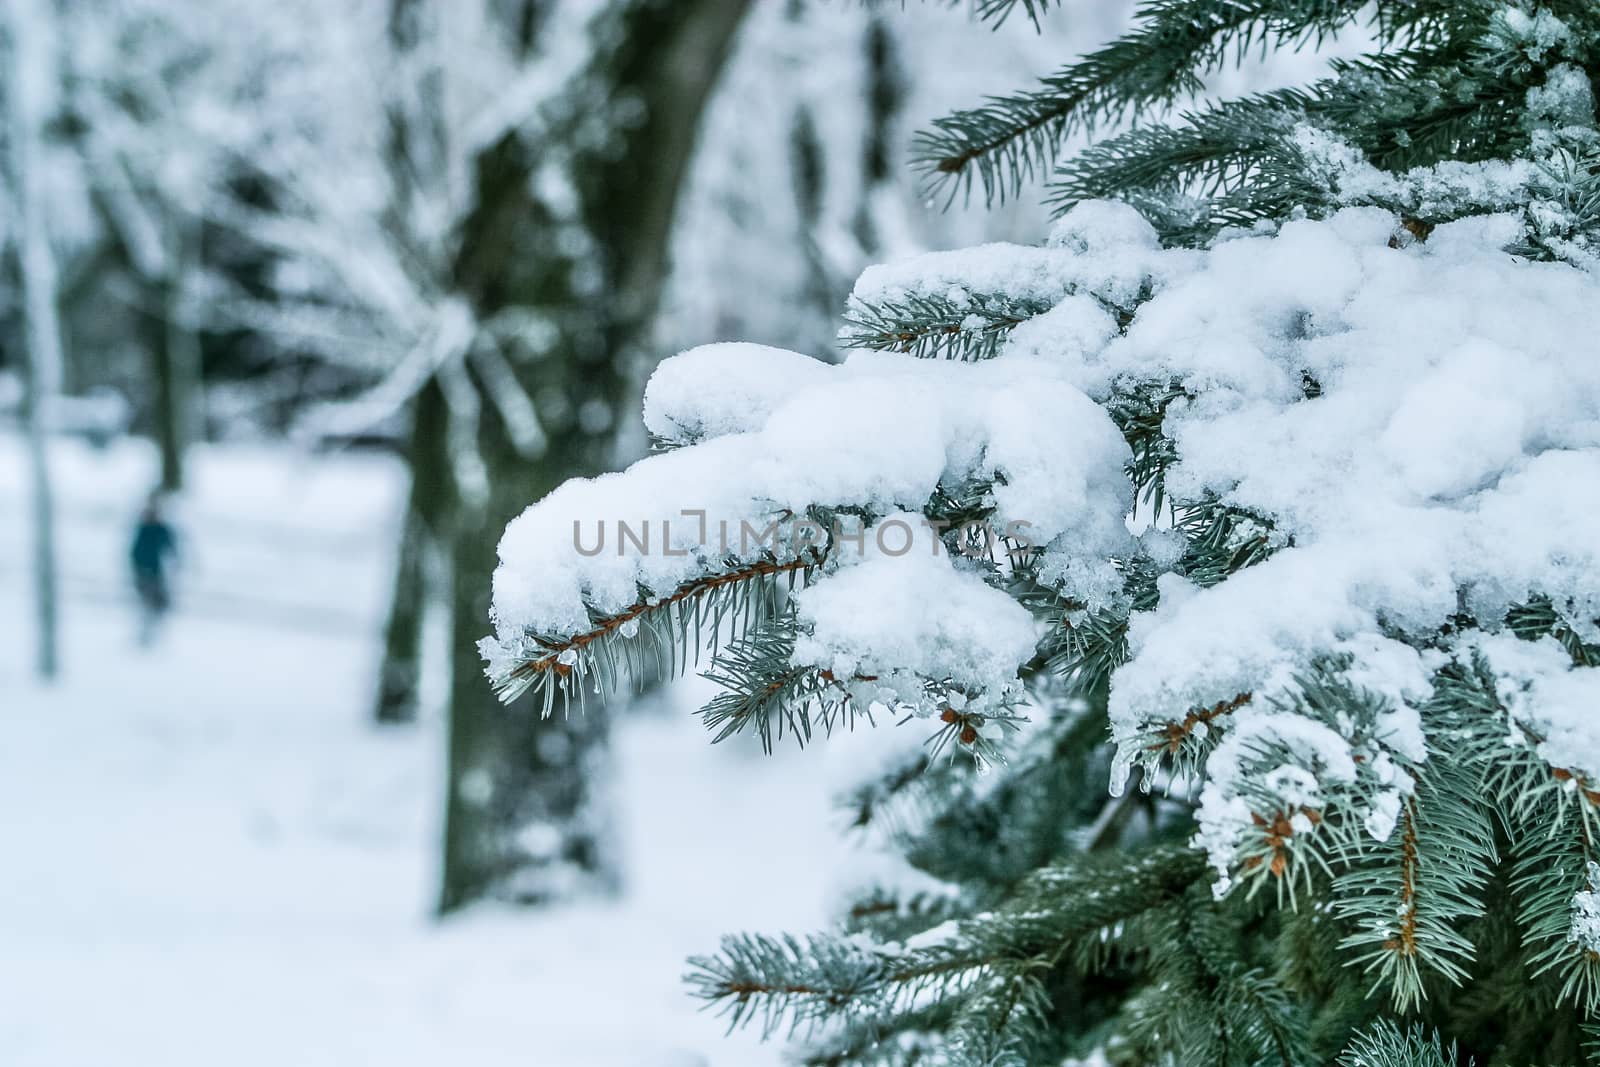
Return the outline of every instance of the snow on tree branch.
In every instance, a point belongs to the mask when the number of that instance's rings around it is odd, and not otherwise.
[[[1600,638],[1600,516],[1579,486],[1600,484],[1600,370],[1587,341],[1600,333],[1600,285],[1584,271],[1506,254],[1526,233],[1519,215],[1488,215],[1437,226],[1424,241],[1394,241],[1403,220],[1378,208],[1352,208],[1198,251],[1163,249],[1131,208],[1093,202],[1068,212],[1045,247],[927,255],[866,273],[857,300],[989,293],[1051,306],[1014,330],[990,361],[934,362],[863,350],[837,368],[755,346],[713,346],[667,361],[652,383],[645,417],[662,443],[699,442],[608,477],[564,486],[507,529],[496,586],[496,667],[539,660],[538,649],[761,559],[794,558],[727,538],[781,520],[851,517],[868,545],[894,520],[911,529],[940,493],[972,486],[990,527],[1021,521],[1039,551],[1027,573],[1066,604],[1067,622],[1089,610],[1124,621],[1110,685],[1110,726],[1119,751],[1114,790],[1133,766],[1206,768],[1199,822],[1218,869],[1237,870],[1262,821],[1313,811],[1301,834],[1356,832],[1387,841],[1412,790],[1410,769],[1428,758],[1419,712],[1439,668],[1480,646],[1445,636],[1462,628],[1494,632],[1540,596],[1580,643]],[[856,559],[831,531],[813,584],[795,593],[800,631],[791,663],[887,680],[898,672],[977,699],[1003,697],[1028,670],[1027,615],[1003,592],[1015,569],[917,549]],[[1544,693],[1536,702],[1507,699],[1508,715],[1538,731],[1541,760],[1594,778],[1600,732],[1580,710],[1597,677],[1553,640],[1516,643],[1523,686]],[[1153,426],[1172,454],[1156,469],[1133,463],[1126,441],[1148,432],[1124,402],[1156,387],[1164,398]],[[1126,525],[1140,478],[1160,476],[1172,506],[1137,540]],[[636,542],[575,551],[573,529],[629,519]],[[1338,717],[1304,688],[1313,675],[1368,710],[1360,722]],[[1213,523],[1173,523],[1181,513],[1233,516],[1234,533],[1215,547]],[[879,703],[917,703],[916,688],[880,684]],[[1121,327],[1087,296],[1137,309]]]

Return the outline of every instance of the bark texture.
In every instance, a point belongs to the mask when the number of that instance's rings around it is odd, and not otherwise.
[[[511,308],[536,314],[548,327],[538,345],[512,354],[510,365],[538,408],[547,443],[534,457],[479,380],[472,432],[482,476],[473,486],[456,477],[457,506],[448,543],[452,582],[449,788],[440,910],[449,911],[482,896],[534,903],[615,884],[617,877],[603,803],[607,722],[600,707],[559,708],[546,720],[526,708],[502,708],[486,684],[475,644],[487,630],[498,536],[508,521],[569,477],[599,473],[609,466],[633,367],[651,357],[648,335],[665,277],[673,213],[704,105],[723,64],[748,0],[634,0],[616,5],[598,35],[605,43],[557,110],[570,116],[534,137],[511,133],[485,151],[476,166],[477,205],[464,226],[453,280],[482,319]],[[613,131],[603,140],[591,136],[597,117]],[[551,198],[540,191],[563,185],[573,195]]]

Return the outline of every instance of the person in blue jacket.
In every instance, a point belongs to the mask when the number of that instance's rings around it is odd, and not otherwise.
[[[170,569],[177,552],[177,538],[174,528],[162,515],[160,493],[152,493],[141,513],[135,528],[130,551],[130,560],[135,589],[141,608],[140,640],[143,645],[151,643],[162,620],[171,607]]]

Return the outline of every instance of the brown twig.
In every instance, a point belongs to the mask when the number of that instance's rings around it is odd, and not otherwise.
[[[1185,739],[1191,736],[1197,726],[1203,724],[1208,725],[1218,718],[1231,713],[1253,700],[1253,693],[1246,691],[1206,708],[1199,708],[1190,710],[1181,722],[1169,722],[1161,730],[1161,739],[1147,746],[1147,751],[1163,751],[1174,755],[1179,752]]]
[[[1418,852],[1415,822],[1416,812],[1414,799],[1408,799],[1402,813],[1401,860],[1401,903],[1400,922],[1398,934],[1384,943],[1384,948],[1404,956],[1413,956],[1417,953],[1416,938],[1416,874],[1418,862]]]
[[[548,654],[519,664],[509,673],[512,679],[522,679],[548,671],[564,677],[572,671],[571,665],[561,662],[559,658],[566,651],[579,650],[652,611],[669,608],[726,586],[751,579],[804,571],[816,566],[819,560],[812,555],[785,562],[758,561],[720,575],[709,576],[687,583],[668,596],[656,601],[641,600],[618,614],[607,617],[594,628],[555,644],[547,645]]]
[[[1279,811],[1270,818],[1251,812],[1252,822],[1264,832],[1264,840],[1270,851],[1270,861],[1260,855],[1250,856],[1243,865],[1245,870],[1252,870],[1267,862],[1270,873],[1280,879],[1287,873],[1289,862],[1288,843],[1296,831],[1288,811]],[[1314,827],[1322,822],[1322,813],[1316,809],[1302,806],[1299,811]]]

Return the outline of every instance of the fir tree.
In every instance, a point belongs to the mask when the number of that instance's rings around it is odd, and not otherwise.
[[[872,722],[895,757],[845,799],[860,831],[904,861],[849,905],[843,928],[807,936],[737,935],[691,965],[690,986],[737,1024],[800,1037],[806,1064],[1328,1064],[1365,1067],[1600,1063],[1600,524],[1587,487],[1600,483],[1600,284],[1591,273],[1600,201],[1592,79],[1600,65],[1600,11],[1585,3],[1149,0],[1129,33],[1030,89],[937,122],[920,147],[933,180],[1004,196],[1051,168],[1060,217],[1043,247],[995,246],[915,258],[863,273],[846,312],[842,368],[755,346],[708,346],[663,363],[646,392],[646,421],[664,451],[607,480],[570,482],[511,524],[501,543],[489,671],[507,698],[532,690],[535,709],[624,684],[646,664],[701,665],[725,690],[703,713],[716,738],[753,731],[769,744]],[[1217,67],[1248,50],[1315,43],[1367,19],[1374,50],[1311,86],[1177,111]],[[1002,0],[979,6],[987,17],[1049,18],[1053,4]],[[1057,165],[1067,135],[1139,120]]]

